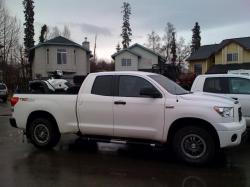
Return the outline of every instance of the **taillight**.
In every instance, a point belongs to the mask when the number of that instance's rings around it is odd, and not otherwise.
[[[12,97],[10,100],[11,106],[13,107],[18,103],[19,99],[19,97]]]

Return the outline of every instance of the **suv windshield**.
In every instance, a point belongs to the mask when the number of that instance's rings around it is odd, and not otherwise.
[[[158,75],[149,75],[149,77],[156,81],[159,84],[166,90],[170,93],[174,95],[181,95],[190,93],[190,92],[186,90],[171,80],[165,77],[166,76]]]
[[[5,90],[6,88],[6,86],[4,84],[0,84],[0,88],[1,90]]]

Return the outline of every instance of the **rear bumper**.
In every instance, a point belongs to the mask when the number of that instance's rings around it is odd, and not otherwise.
[[[236,146],[240,144],[242,142],[247,138],[246,124],[246,120],[243,118],[240,122],[236,122],[225,125],[227,126],[226,130],[217,131],[218,133],[219,138],[220,142],[220,146],[221,148],[228,147]]]
[[[15,118],[10,118],[9,121],[11,126],[15,128],[17,128],[17,124]]]

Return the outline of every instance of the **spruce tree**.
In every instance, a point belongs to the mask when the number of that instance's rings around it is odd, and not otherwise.
[[[23,0],[24,12],[25,16],[24,31],[24,44],[26,52],[27,55],[28,48],[29,49],[34,46],[35,41],[34,40],[34,34],[35,36],[34,29],[34,1],[32,0]]]
[[[128,2],[124,2],[122,8],[123,18],[122,33],[121,33],[123,49],[130,47],[129,46],[130,41],[131,43],[132,30],[130,26],[129,19],[130,19],[131,11],[131,7],[129,3]]]
[[[29,54],[29,49],[33,47],[35,42],[34,39],[34,34],[35,36],[34,29],[34,1],[32,0],[23,0],[24,12],[25,17],[24,30],[24,42],[26,58],[27,56],[29,59],[29,64],[30,64],[29,68],[30,80],[32,77],[32,68],[31,59],[33,58],[34,54],[34,52],[30,52]]]
[[[45,35],[47,31],[47,25],[45,25],[47,24],[43,25],[41,29],[41,33],[39,38],[39,42],[42,43],[45,41]]]
[[[191,51],[192,53],[198,50],[201,45],[201,38],[200,33],[201,33],[199,24],[197,23],[199,22],[196,22],[194,28],[192,30],[193,33],[192,38]]]
[[[175,63],[177,58],[176,49],[177,48],[176,43],[175,32],[173,32],[172,35],[172,39],[170,45],[171,47],[170,48],[171,52],[170,50],[171,56],[172,56],[171,61],[174,66]]]

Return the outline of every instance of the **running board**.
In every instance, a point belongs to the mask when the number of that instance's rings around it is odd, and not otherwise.
[[[81,139],[88,141],[102,142],[107,143],[124,144],[132,144],[143,145],[147,145],[153,147],[161,147],[165,145],[158,142],[149,140],[137,139],[127,139],[121,138],[115,139],[117,138],[112,139],[111,137],[101,136],[94,136],[82,135],[82,134],[80,135]]]

